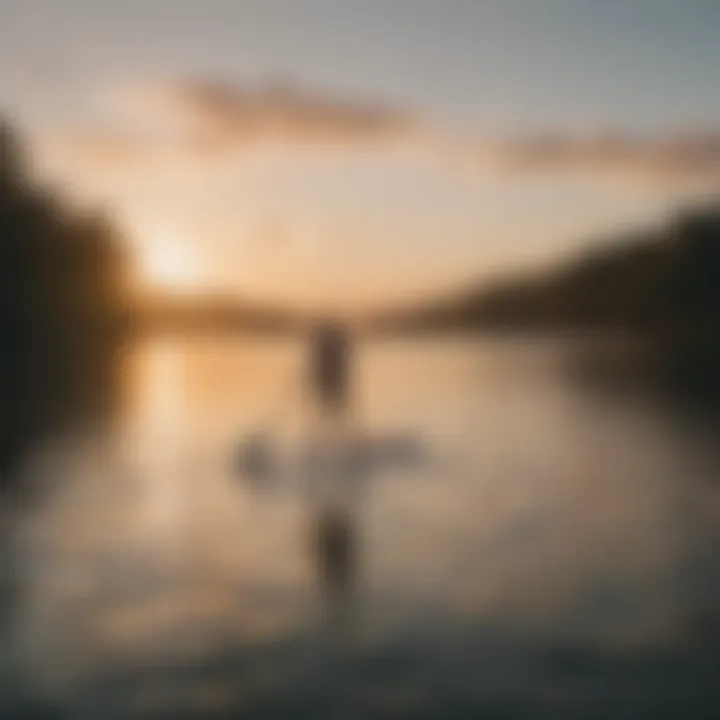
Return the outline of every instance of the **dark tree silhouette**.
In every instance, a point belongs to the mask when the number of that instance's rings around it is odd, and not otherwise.
[[[80,416],[108,396],[113,351],[121,340],[123,320],[121,306],[126,268],[120,242],[109,223],[98,217],[89,217],[69,212],[55,196],[29,179],[23,154],[14,131],[6,124],[0,126],[0,471],[7,480],[13,465],[36,439],[59,423]]]
[[[427,306],[380,318],[376,326],[386,331],[433,331],[451,328],[466,330],[478,329],[576,331],[596,330],[619,331],[634,337],[647,352],[639,355],[643,371],[657,371],[667,379],[680,380],[684,387],[720,397],[720,232],[720,206],[711,205],[680,212],[661,230],[611,238],[599,249],[575,259],[542,276],[529,275],[473,289]]]

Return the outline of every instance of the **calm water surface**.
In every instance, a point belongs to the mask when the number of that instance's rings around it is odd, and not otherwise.
[[[307,433],[307,412],[299,387],[303,348],[278,341],[157,338],[132,348],[123,364],[124,403],[110,433],[58,439],[37,453],[26,471],[45,487],[43,502],[22,516],[15,541],[21,599],[8,641],[8,672],[22,680],[9,695],[77,717],[226,717],[242,711],[257,717],[562,717],[603,718],[712,717],[720,707],[713,671],[718,649],[720,577],[716,561],[720,512],[720,456],[711,427],[692,423],[627,390],[617,394],[581,380],[569,370],[570,347],[558,343],[463,340],[377,343],[359,352],[354,426],[369,434],[406,434],[422,445],[423,461],[401,471],[377,473],[366,482],[354,512],[361,558],[352,609],[352,641],[339,646],[331,637],[315,578],[315,562],[308,539],[313,509],[289,471],[282,483],[260,488],[237,477],[232,464],[237,441],[249,431],[268,431],[288,458]]]

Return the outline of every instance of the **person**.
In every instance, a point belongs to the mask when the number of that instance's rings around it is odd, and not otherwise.
[[[238,450],[236,461],[237,471],[245,477],[258,484],[267,483],[273,475],[274,467],[271,444],[268,437],[260,433],[254,433],[248,437]]]
[[[326,321],[316,330],[312,346],[311,369],[311,383],[314,397],[323,410],[335,413],[345,411],[350,402],[350,368],[352,351],[347,332],[337,323]]]

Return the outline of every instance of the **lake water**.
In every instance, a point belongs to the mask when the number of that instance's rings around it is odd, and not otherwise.
[[[43,487],[41,498],[18,522],[14,544],[19,597],[6,643],[7,707],[36,707],[84,718],[167,717],[339,717],[643,718],[716,716],[720,703],[714,672],[720,641],[720,573],[716,559],[720,529],[720,457],[713,426],[692,421],[628,387],[616,393],[571,371],[572,344],[555,341],[455,340],[377,342],[359,350],[352,424],[358,433],[409,436],[420,449],[411,466],[373,474],[364,481],[352,514],[359,548],[348,635],[340,642],[329,625],[310,538],[315,509],[287,466],[282,481],[260,486],[238,476],[233,462],[238,442],[249,432],[269,432],[281,453],[301,444],[308,431],[308,411],[300,389],[303,349],[290,342],[233,338],[182,339],[165,337],[139,342],[123,358],[123,403],[108,432],[64,436],[38,450],[25,472]]]

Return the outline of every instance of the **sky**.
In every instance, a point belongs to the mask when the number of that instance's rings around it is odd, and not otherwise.
[[[661,222],[672,208],[717,189],[720,176],[720,45],[720,2],[713,0],[225,0],[0,0],[0,108],[24,129],[44,171],[76,197],[108,208],[122,222],[148,281],[305,302],[365,303],[409,297],[563,258],[626,228]]]

